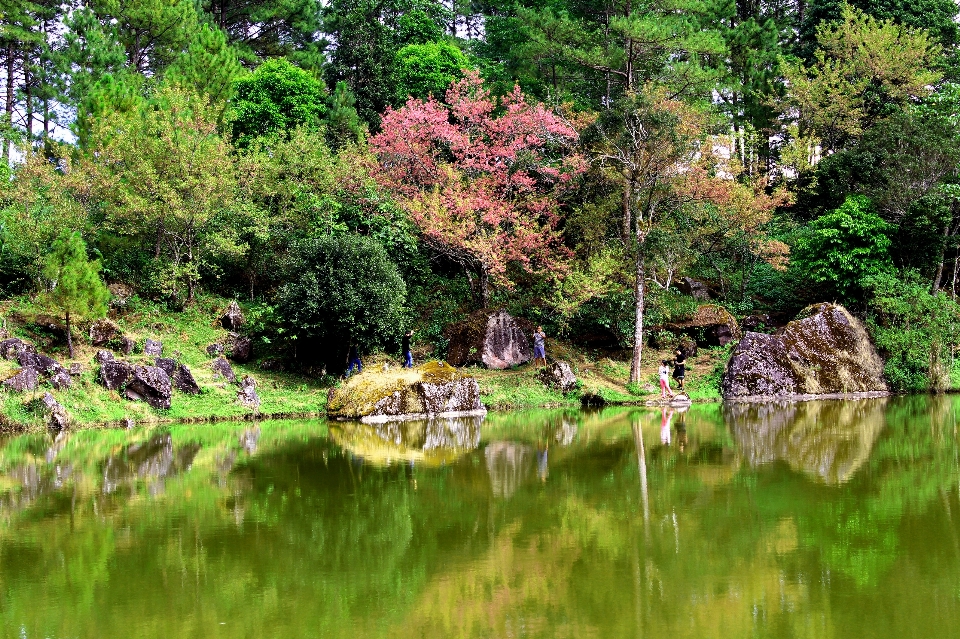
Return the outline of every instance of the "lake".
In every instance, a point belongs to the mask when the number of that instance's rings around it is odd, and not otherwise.
[[[701,405],[675,413],[647,409],[567,410],[500,413],[477,419],[373,425],[291,420],[20,435],[0,441],[0,627],[4,638],[555,637],[773,638],[960,637],[960,454],[957,431],[958,398],[944,396],[760,405]]]

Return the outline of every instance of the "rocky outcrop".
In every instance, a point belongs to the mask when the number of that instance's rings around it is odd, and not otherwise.
[[[47,419],[47,424],[51,429],[59,431],[65,429],[69,426],[70,420],[69,414],[63,406],[48,392],[44,394],[42,401],[43,411]]]
[[[201,390],[194,378],[189,368],[185,365],[171,358],[155,358],[155,366],[162,369],[168,376],[174,389],[187,394],[199,394]]]
[[[699,307],[695,315],[687,321],[666,324],[658,328],[674,334],[678,337],[687,336],[696,342],[700,346],[723,346],[741,337],[741,331],[735,318],[723,307],[716,305],[704,305]]]
[[[225,352],[228,358],[238,363],[246,363],[252,358],[252,340],[245,336],[234,333],[230,333],[229,338],[225,347]]]
[[[236,383],[237,379],[232,367],[228,361],[222,357],[218,357],[211,364],[214,379],[221,378],[232,384]]]
[[[872,344],[863,325],[841,306],[824,303],[810,306],[776,335],[748,332],[737,346],[728,362],[722,382],[722,394],[727,399],[780,397],[787,398],[800,398],[829,394],[883,393],[887,391],[883,376],[883,363]]]
[[[91,325],[89,335],[91,345],[98,347],[105,346],[119,337],[122,333],[120,327],[109,319],[103,318],[94,321]]]
[[[124,387],[124,394],[128,399],[143,401],[156,409],[170,409],[172,389],[170,378],[163,369],[155,366],[134,366],[131,375]]]
[[[240,404],[255,411],[259,409],[261,401],[256,390],[256,383],[253,377],[248,376],[244,376],[237,394],[237,399]]]
[[[369,420],[397,418],[420,418],[430,416],[470,413],[483,414],[485,410],[480,400],[479,387],[475,379],[442,362],[429,362],[416,368],[391,370],[379,372],[367,371],[351,378],[340,387],[332,389],[328,395],[327,411],[330,417],[341,419],[362,419]]]
[[[515,319],[505,311],[484,309],[474,313],[464,321],[453,325],[446,331],[450,342],[448,352],[448,361],[455,366],[478,364],[493,369],[504,369],[529,362],[533,356],[533,350],[526,329],[533,331],[529,323]]]
[[[702,281],[687,277],[678,279],[675,285],[679,291],[692,297],[696,300],[701,302],[705,302],[711,299],[710,291],[708,285]]]
[[[236,331],[244,324],[245,318],[237,302],[232,300],[221,317],[220,322],[223,328],[229,331]]]
[[[145,341],[143,351],[145,355],[157,357],[161,356],[163,347],[160,341],[147,338]]]
[[[16,358],[18,363],[25,368],[34,368],[42,378],[48,378],[59,373],[67,373],[66,369],[56,360],[48,356],[24,350],[18,353]]]
[[[578,381],[571,368],[566,362],[560,361],[555,361],[550,367],[543,370],[539,375],[540,381],[549,387],[558,389],[562,392],[570,392],[576,388]]]
[[[33,391],[38,387],[39,381],[39,376],[37,370],[33,368],[22,368],[3,380],[2,387],[19,392]]]

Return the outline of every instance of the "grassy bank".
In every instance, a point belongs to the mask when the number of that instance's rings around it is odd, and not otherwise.
[[[67,366],[77,362],[84,368],[69,390],[56,391],[43,384],[35,391],[21,394],[10,390],[0,390],[0,420],[9,431],[42,428],[44,420],[38,406],[43,393],[50,391],[69,412],[76,426],[115,425],[130,417],[137,423],[181,422],[251,418],[252,411],[236,402],[236,387],[213,377],[207,345],[226,340],[227,334],[217,320],[230,300],[205,295],[182,312],[165,311],[156,305],[132,298],[126,311],[113,319],[138,346],[130,361],[153,364],[152,359],[141,354],[146,338],[162,341],[164,356],[175,358],[188,366],[202,390],[198,396],[174,392],[170,410],[156,410],[144,403],[125,400],[118,392],[105,389],[97,380],[98,368],[87,335],[90,324],[80,324],[74,332],[75,358],[69,358],[63,336],[49,326],[56,321],[26,299],[5,300],[0,306],[8,334],[34,343],[40,352],[48,354]],[[671,355],[650,349],[644,352],[643,384],[626,385],[629,374],[628,354],[591,351],[553,340],[548,342],[549,357],[569,362],[581,383],[578,390],[565,394],[544,386],[538,379],[539,369],[529,364],[501,372],[472,367],[466,370],[478,378],[483,403],[493,410],[540,407],[579,406],[584,393],[601,397],[608,403],[639,403],[657,396],[656,368],[660,359]],[[262,369],[254,362],[232,365],[239,379],[248,374],[255,378],[262,402],[259,413],[264,416],[317,415],[325,411],[327,388],[314,378]],[[705,351],[688,361],[688,391],[694,400],[718,399],[713,373],[726,354],[722,351]],[[20,369],[14,361],[0,360],[0,380]],[[383,354],[366,358],[367,367],[378,367],[396,359]]]

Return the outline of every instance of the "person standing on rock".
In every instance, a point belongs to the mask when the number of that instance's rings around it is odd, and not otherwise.
[[[686,355],[682,346],[675,351],[675,363],[673,373],[673,377],[677,380],[679,391],[684,392],[685,366]]]
[[[669,382],[670,372],[670,360],[663,360],[658,370],[659,380],[662,399],[673,398],[674,394],[670,388]]]
[[[542,366],[546,367],[547,364],[545,356],[545,334],[542,326],[537,326],[537,327],[533,335],[534,347],[534,358],[533,362],[536,367],[538,360],[542,361]]]
[[[356,345],[351,344],[348,355],[348,367],[346,375],[348,377],[351,375],[354,368],[356,366],[358,374],[362,372],[362,362],[360,358],[358,349]]]
[[[405,361],[404,362],[404,368],[413,368],[413,361],[411,347],[411,339],[414,334],[414,330],[409,330],[402,336],[402,350]]]

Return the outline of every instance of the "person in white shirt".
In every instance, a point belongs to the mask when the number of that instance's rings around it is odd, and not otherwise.
[[[658,370],[661,393],[662,400],[668,397],[673,398],[674,394],[670,388],[669,381],[671,371],[670,362],[669,360],[662,360],[662,363]]]

